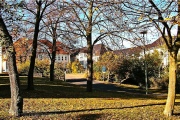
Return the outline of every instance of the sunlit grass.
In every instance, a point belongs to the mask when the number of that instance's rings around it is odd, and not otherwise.
[[[40,120],[43,119],[50,120],[48,119],[57,120],[55,119],[62,120],[121,120],[165,120],[171,119],[173,120],[180,119],[179,113],[180,113],[179,99],[180,95],[178,93],[175,108],[175,115],[170,118],[165,117],[162,113],[165,105],[166,97],[162,96],[162,97],[147,95],[124,93],[107,92],[95,91],[95,90],[91,93],[86,92],[86,88],[72,85],[66,83],[58,80],[51,82],[46,79],[39,78],[34,80],[35,84],[35,91],[27,91],[26,88],[27,77],[21,78],[22,88],[22,94],[24,98],[24,112],[20,118],[16,118],[9,115],[8,112],[10,104],[10,92],[8,84],[8,78],[3,78],[0,82],[0,119],[6,120],[13,119],[11,120],[18,119],[27,120],[36,119]],[[131,88],[129,85],[127,89]],[[124,84],[123,87],[127,87]],[[131,87],[135,90],[136,88]]]

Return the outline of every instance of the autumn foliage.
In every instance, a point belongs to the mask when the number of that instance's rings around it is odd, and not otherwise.
[[[84,71],[84,69],[82,65],[79,61],[78,59],[76,60],[73,62],[72,61],[71,67],[72,73],[79,73]]]

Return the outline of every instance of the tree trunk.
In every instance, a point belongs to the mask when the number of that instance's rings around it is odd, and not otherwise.
[[[89,40],[88,44],[88,48],[87,59],[87,69],[88,73],[87,84],[87,92],[92,92],[92,88],[93,78],[93,65],[92,54],[92,50],[93,48],[91,44],[89,43],[91,43]]]
[[[89,2],[89,9],[88,7],[89,17],[88,15],[89,19],[88,26],[86,31],[87,39],[87,69],[88,73],[87,84],[87,92],[92,92],[93,75],[93,62],[92,58],[93,56],[93,52],[92,37],[92,18],[93,10],[92,12],[93,8],[93,1]]]
[[[50,69],[50,81],[54,81],[54,68],[55,60],[53,59],[51,60]]]
[[[0,35],[1,41],[5,44],[3,44],[6,49],[6,54],[8,59],[8,63],[9,75],[10,81],[11,97],[11,103],[9,113],[12,115],[16,116],[20,116],[22,112],[23,108],[23,98],[21,97],[20,90],[20,82],[18,73],[16,63],[15,51],[13,47],[13,43],[12,38],[9,33],[4,22],[2,17],[0,15]]]
[[[56,39],[53,39],[53,44],[52,51],[52,55],[50,69],[50,81],[54,81],[54,67],[55,63],[56,51]]]
[[[28,82],[27,89],[30,90],[34,90],[34,85],[33,81],[34,69],[36,56],[37,44],[38,37],[39,31],[40,20],[41,20],[40,14],[41,10],[40,11],[42,3],[41,5],[41,3],[37,5],[37,11],[36,20],[34,34],[33,42],[32,55],[30,60],[31,60],[30,62],[30,66],[28,74]]]
[[[20,85],[19,76],[17,70],[15,56],[14,52],[10,53],[9,52],[8,59],[8,63],[9,75],[10,81],[11,97],[11,103],[9,113],[12,115],[16,116],[20,116],[23,110],[23,98],[21,97],[20,90]]]
[[[176,65],[177,61],[177,54],[173,52],[169,53],[169,82],[168,91],[168,95],[165,107],[164,114],[167,116],[172,116],[174,110],[174,106],[176,93],[176,77],[177,63]]]
[[[36,50],[37,47],[36,48],[35,47],[33,47],[32,55],[30,60],[30,68],[29,68],[29,72],[28,72],[28,83],[27,83],[27,88],[28,90],[34,90],[33,75],[34,75],[34,66],[35,66]],[[36,43],[37,44],[37,43]],[[34,45],[33,46],[34,46]]]

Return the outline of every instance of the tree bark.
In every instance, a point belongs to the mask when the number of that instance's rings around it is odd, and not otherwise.
[[[172,116],[174,110],[174,106],[176,93],[176,79],[177,63],[177,53],[171,52],[169,52],[169,82],[168,91],[168,95],[164,111],[164,114],[167,116]]]
[[[93,59],[92,61],[93,56],[93,52],[92,37],[92,18],[93,10],[92,12],[93,8],[93,2],[92,0],[89,4],[89,11],[88,9],[89,15],[89,19],[88,26],[86,31],[87,41],[87,69],[88,73],[87,84],[87,92],[92,92],[93,75]]]
[[[93,78],[93,66],[92,53],[93,45],[92,47],[91,42],[89,39],[88,44],[88,48],[87,46],[88,51],[87,56],[87,69],[88,73],[87,84],[87,92],[92,92],[92,88]]]
[[[15,51],[13,45],[12,37],[11,37],[3,20],[2,16],[0,16],[0,36],[1,40],[4,44],[3,43],[3,47],[5,47],[6,53],[8,59],[7,63],[8,63],[9,74],[10,82],[11,100],[11,102],[9,112],[12,115],[16,116],[20,116],[23,110],[23,98],[21,97],[20,86],[20,82],[18,73],[16,63]]]
[[[41,4],[42,6],[41,0],[40,2],[37,6],[37,13],[36,18],[35,29],[34,33],[33,42],[32,55],[30,61],[30,66],[28,74],[28,81],[27,85],[28,83],[27,88],[29,90],[34,90],[33,76],[34,74],[35,61],[36,57],[37,43],[39,31],[39,27],[41,18],[41,13],[40,15],[41,11]]]
[[[153,7],[157,12],[158,16],[158,19],[161,20],[162,25],[164,26],[163,30],[160,30],[165,43],[168,49],[169,55],[169,79],[168,94],[166,103],[165,108],[163,113],[167,116],[172,116],[174,110],[174,106],[176,94],[176,83],[177,77],[176,79],[177,69],[177,54],[179,50],[180,46],[180,25],[178,25],[177,37],[175,41],[173,41],[173,38],[171,32],[171,28],[173,27],[169,27],[168,23],[165,20],[164,22],[163,14],[159,8],[155,4],[152,0],[149,0],[149,1]],[[180,1],[178,0],[178,14],[180,11]],[[157,28],[161,28],[160,27],[157,23]],[[179,15],[176,16],[179,17]],[[167,36],[166,34],[167,31]]]
[[[20,85],[19,76],[17,70],[15,57],[15,53],[14,55],[15,52],[11,52],[10,54],[9,52],[8,59],[8,63],[9,75],[10,81],[11,97],[11,103],[9,113],[12,115],[16,116],[20,116],[23,110],[23,98],[21,97],[20,90]]]
[[[54,81],[54,67],[55,61],[52,57],[50,67],[50,81]],[[53,55],[52,54],[52,56],[53,56]]]
[[[167,50],[169,50],[169,82],[168,95],[165,108],[164,110],[164,114],[167,116],[172,116],[174,111],[174,107],[176,94],[176,89],[177,73],[177,56],[180,46],[180,27],[179,22],[178,24],[177,37],[172,48]],[[180,0],[176,1],[178,2],[178,13],[180,13]],[[177,17],[179,18],[179,14]],[[175,21],[177,22],[179,21]]]
[[[56,40],[57,39],[53,38],[53,42],[52,51],[52,55],[50,67],[50,81],[54,81],[54,68],[56,55]]]

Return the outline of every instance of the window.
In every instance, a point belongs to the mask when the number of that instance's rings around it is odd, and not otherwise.
[[[60,61],[60,56],[58,56],[58,61]]]

